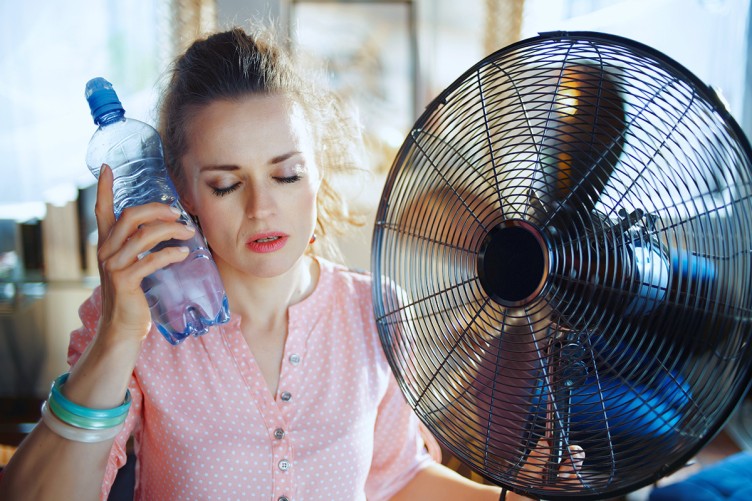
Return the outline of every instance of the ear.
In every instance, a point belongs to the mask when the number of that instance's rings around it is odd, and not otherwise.
[[[180,202],[182,206],[191,216],[195,216],[195,211],[194,206],[192,202],[188,196],[181,196],[180,198]]]
[[[181,205],[191,216],[195,216],[196,203],[195,205],[189,184],[183,173],[179,178],[174,180],[174,185]]]

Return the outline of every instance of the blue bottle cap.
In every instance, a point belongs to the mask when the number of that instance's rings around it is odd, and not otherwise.
[[[99,125],[101,117],[109,113],[119,110],[124,113],[124,109],[111,83],[101,77],[97,77],[88,81],[86,85],[85,94],[95,124]]]

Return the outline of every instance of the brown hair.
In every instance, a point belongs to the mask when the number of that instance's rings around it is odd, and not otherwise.
[[[217,100],[231,100],[254,94],[279,93],[285,94],[301,104],[308,119],[315,144],[320,145],[315,152],[316,161],[322,173],[322,180],[317,200],[316,246],[318,253],[338,260],[341,256],[331,237],[343,233],[349,225],[362,225],[361,218],[350,213],[344,200],[332,185],[330,177],[334,174],[355,170],[361,161],[362,141],[360,130],[337,98],[314,84],[314,78],[305,79],[296,70],[288,53],[275,41],[271,30],[261,30],[250,35],[238,27],[196,41],[174,62],[167,87],[163,95],[159,112],[159,128],[164,144],[166,164],[179,192],[183,190],[184,180],[181,160],[187,149],[187,134],[191,120],[199,109]]]

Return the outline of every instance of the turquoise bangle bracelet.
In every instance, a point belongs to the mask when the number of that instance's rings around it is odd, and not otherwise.
[[[54,399],[48,399],[48,407],[59,420],[74,427],[93,430],[105,429],[115,427],[121,424],[125,421],[127,414],[123,414],[112,418],[94,418],[84,417],[71,413],[66,410]]]
[[[126,395],[122,404],[117,407],[109,409],[93,409],[76,404],[67,399],[60,390],[68,379],[70,373],[65,373],[54,380],[49,396],[49,400],[55,402],[56,406],[64,411],[73,415],[92,420],[106,420],[121,417],[124,419],[127,414],[131,404],[131,396],[129,390],[126,391]]]

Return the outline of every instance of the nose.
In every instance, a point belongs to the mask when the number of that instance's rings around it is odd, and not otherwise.
[[[249,219],[263,219],[268,217],[274,213],[276,204],[273,195],[269,189],[257,184],[253,186],[249,185],[249,187],[246,191],[245,209],[246,215]]]

